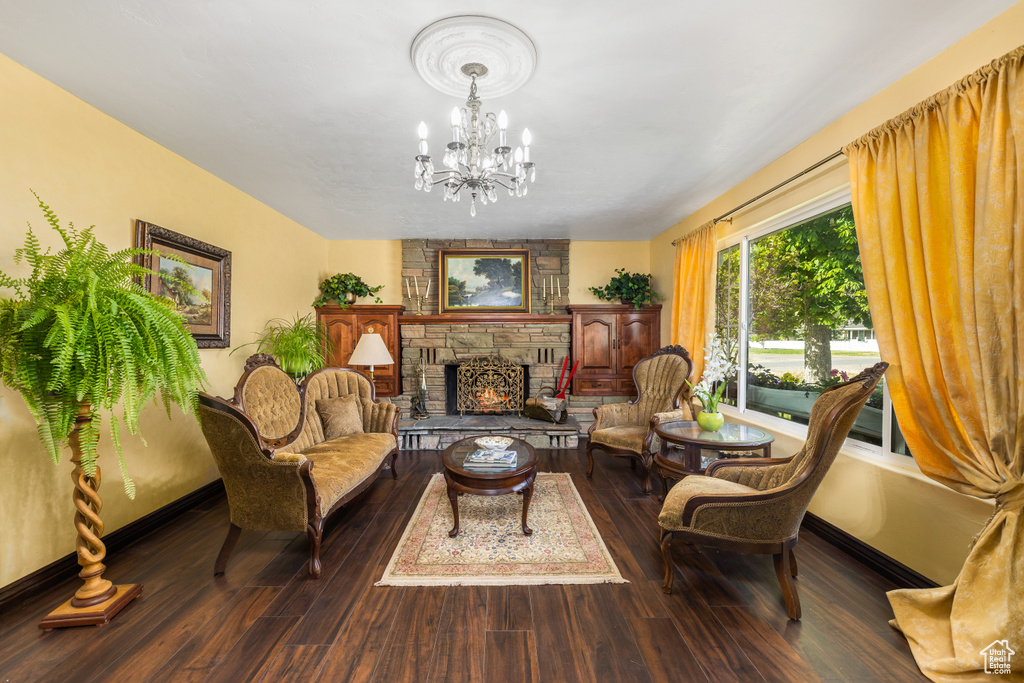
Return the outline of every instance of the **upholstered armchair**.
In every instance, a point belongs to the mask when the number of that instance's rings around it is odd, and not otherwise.
[[[611,455],[634,458],[633,463],[640,462],[643,472],[642,488],[645,494],[650,492],[650,469],[653,457],[654,426],[661,422],[696,419],[693,410],[690,389],[686,382],[692,371],[693,365],[687,350],[679,345],[664,347],[635,364],[632,377],[637,390],[637,398],[629,403],[608,404],[594,408],[595,421],[589,429],[586,450],[588,460],[587,477],[592,476],[594,465],[593,450],[599,449]]]
[[[788,458],[739,458],[718,460],[710,464],[703,475],[688,476],[675,485],[667,494],[659,519],[662,530],[661,548],[665,564],[664,593],[671,593],[674,575],[670,546],[675,536],[688,543],[747,553],[772,554],[789,618],[797,621],[801,614],[796,584],[797,566],[794,552],[801,522],[811,499],[850,431],[859,413],[880,380],[889,364],[882,362],[864,371],[848,382],[828,388],[815,402],[810,415],[806,442],[799,452]]]
[[[242,529],[273,531],[305,531],[309,539],[310,554],[309,571],[314,578],[322,574],[319,554],[324,522],[330,514],[371,486],[380,471],[390,468],[393,478],[397,478],[398,432],[399,409],[391,403],[377,403],[370,380],[357,371],[333,367],[313,373],[299,386],[266,355],[251,356],[231,401],[200,393],[200,424],[223,480],[229,504],[231,526],[215,565],[215,574],[222,574]],[[348,429],[332,434],[328,409],[337,408],[340,398],[348,420]]]

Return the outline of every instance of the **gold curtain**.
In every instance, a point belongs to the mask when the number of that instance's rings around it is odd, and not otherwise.
[[[994,62],[848,146],[855,216],[870,308],[883,360],[890,362],[887,378],[898,422],[923,473],[964,494],[996,501],[995,512],[978,536],[955,583],[936,589],[891,591],[889,595],[897,627],[906,635],[920,669],[934,681],[994,680],[985,674],[984,648],[1001,640],[1017,653],[1011,672],[1024,677],[1024,481],[1024,332],[1024,101],[1024,46]]]
[[[714,222],[710,221],[676,242],[674,290],[672,297],[672,313],[671,342],[684,347],[690,352],[694,365],[691,381],[695,384],[702,374],[704,365],[704,350],[708,335],[714,326],[716,242],[716,232]]]

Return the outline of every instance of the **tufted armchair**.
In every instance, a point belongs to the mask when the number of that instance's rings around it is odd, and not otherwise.
[[[637,389],[637,397],[633,402],[603,405],[594,409],[595,421],[589,429],[586,450],[588,460],[587,477],[592,476],[594,464],[593,450],[600,449],[612,455],[634,458],[633,466],[638,459],[643,469],[643,493],[650,493],[650,469],[653,457],[654,426],[663,421],[696,419],[693,410],[690,389],[686,382],[692,371],[693,365],[686,348],[676,345],[664,347],[636,363],[633,370],[633,379]]]
[[[215,564],[215,574],[222,574],[242,529],[277,531],[306,531],[310,547],[310,574],[317,578],[321,572],[319,553],[324,522],[331,513],[369,487],[379,472],[390,467],[393,479],[398,477],[395,462],[399,451],[397,428],[399,409],[391,403],[377,403],[370,380],[357,371],[339,368],[326,368],[310,375],[299,388],[267,355],[259,354],[250,358],[230,401],[200,393],[201,426],[223,480],[230,509],[229,532]],[[316,401],[351,396],[356,400],[350,411],[354,421],[362,422],[350,433],[327,439]]]
[[[861,410],[889,365],[883,362],[867,369],[846,383],[830,387],[815,402],[811,411],[806,442],[799,452],[789,458],[742,458],[718,460],[710,464],[703,475],[692,475],[683,479],[668,492],[658,521],[662,529],[661,547],[665,565],[664,593],[671,593],[674,575],[670,546],[675,535],[685,542],[741,552],[772,555],[789,617],[795,620],[800,618],[800,604],[794,579],[797,569],[794,551],[800,526],[811,498],[834,460]]]

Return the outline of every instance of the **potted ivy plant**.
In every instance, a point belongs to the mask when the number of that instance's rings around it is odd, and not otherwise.
[[[268,353],[277,360],[282,370],[298,382],[313,372],[324,367],[330,347],[330,340],[323,325],[313,319],[312,312],[300,318],[297,312],[292,321],[278,318],[268,321],[265,327],[256,340],[235,349],[236,350],[256,343],[256,353]]]
[[[326,279],[320,283],[321,296],[314,302],[313,306],[320,306],[328,304],[332,300],[336,301],[342,308],[346,308],[355,302],[357,297],[366,297],[374,295],[382,289],[384,285],[371,287],[363,281],[361,277],[352,273],[339,274]],[[375,303],[381,304],[382,300],[379,296],[375,296]]]
[[[611,301],[618,300],[625,304],[633,304],[636,310],[641,310],[644,305],[650,304],[657,299],[664,298],[652,289],[652,274],[631,273],[623,269],[615,269],[616,274],[605,287],[590,287],[589,289],[598,299]]]
[[[101,471],[97,464],[97,448],[103,419],[107,416],[111,441],[118,455],[124,488],[130,499],[136,494],[121,449],[121,430],[137,433],[143,406],[158,394],[169,415],[172,402],[188,414],[197,415],[197,392],[205,381],[196,343],[170,300],[148,293],[140,283],[151,272],[134,262],[135,257],[152,252],[140,249],[125,249],[112,253],[94,236],[94,226],[79,231],[73,224],[62,226],[54,212],[35,195],[46,221],[63,243],[57,252],[44,248],[30,225],[23,247],[15,251],[14,262],[27,264],[30,273],[22,278],[0,271],[0,288],[14,291],[0,300],[0,380],[21,394],[36,423],[40,439],[54,463],[59,463],[64,447],[70,447],[74,473],[78,562],[84,582],[72,599],[40,623],[45,628],[105,622],[141,591],[140,585],[118,586],[103,578],[105,547],[100,539],[104,526],[99,514],[102,504],[98,491]],[[156,273],[179,287],[190,288],[190,283]],[[114,414],[115,407],[122,409],[120,419]]]

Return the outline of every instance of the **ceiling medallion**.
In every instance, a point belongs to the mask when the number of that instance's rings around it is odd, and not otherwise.
[[[487,65],[488,70],[486,80],[487,96],[493,99],[513,92],[530,80],[536,65],[537,55],[533,42],[519,29],[501,20],[480,16],[455,16],[438,21],[424,28],[415,38],[411,47],[411,59],[420,76],[431,86],[449,96],[463,96],[469,83],[462,69],[463,65],[474,63]]]
[[[535,180],[535,166],[530,160],[531,133],[524,127],[522,135],[523,146],[513,150],[507,143],[508,117],[503,109],[496,117],[493,113],[480,114],[481,101],[477,95],[477,80],[485,80],[489,94],[496,96],[514,91],[530,78],[536,62],[536,51],[528,37],[516,28],[499,20],[483,17],[462,16],[442,20],[427,27],[414,39],[411,54],[418,71],[427,83],[447,94],[461,95],[469,84],[469,96],[463,109],[453,108],[450,118],[452,141],[445,147],[442,170],[436,170],[428,153],[427,127],[424,121],[419,124],[419,150],[415,165],[415,189],[430,192],[434,185],[443,185],[445,200],[460,201],[464,188],[471,196],[470,214],[475,217],[477,198],[484,205],[498,201],[498,187],[507,190],[510,196],[525,196],[528,191],[528,183]]]

